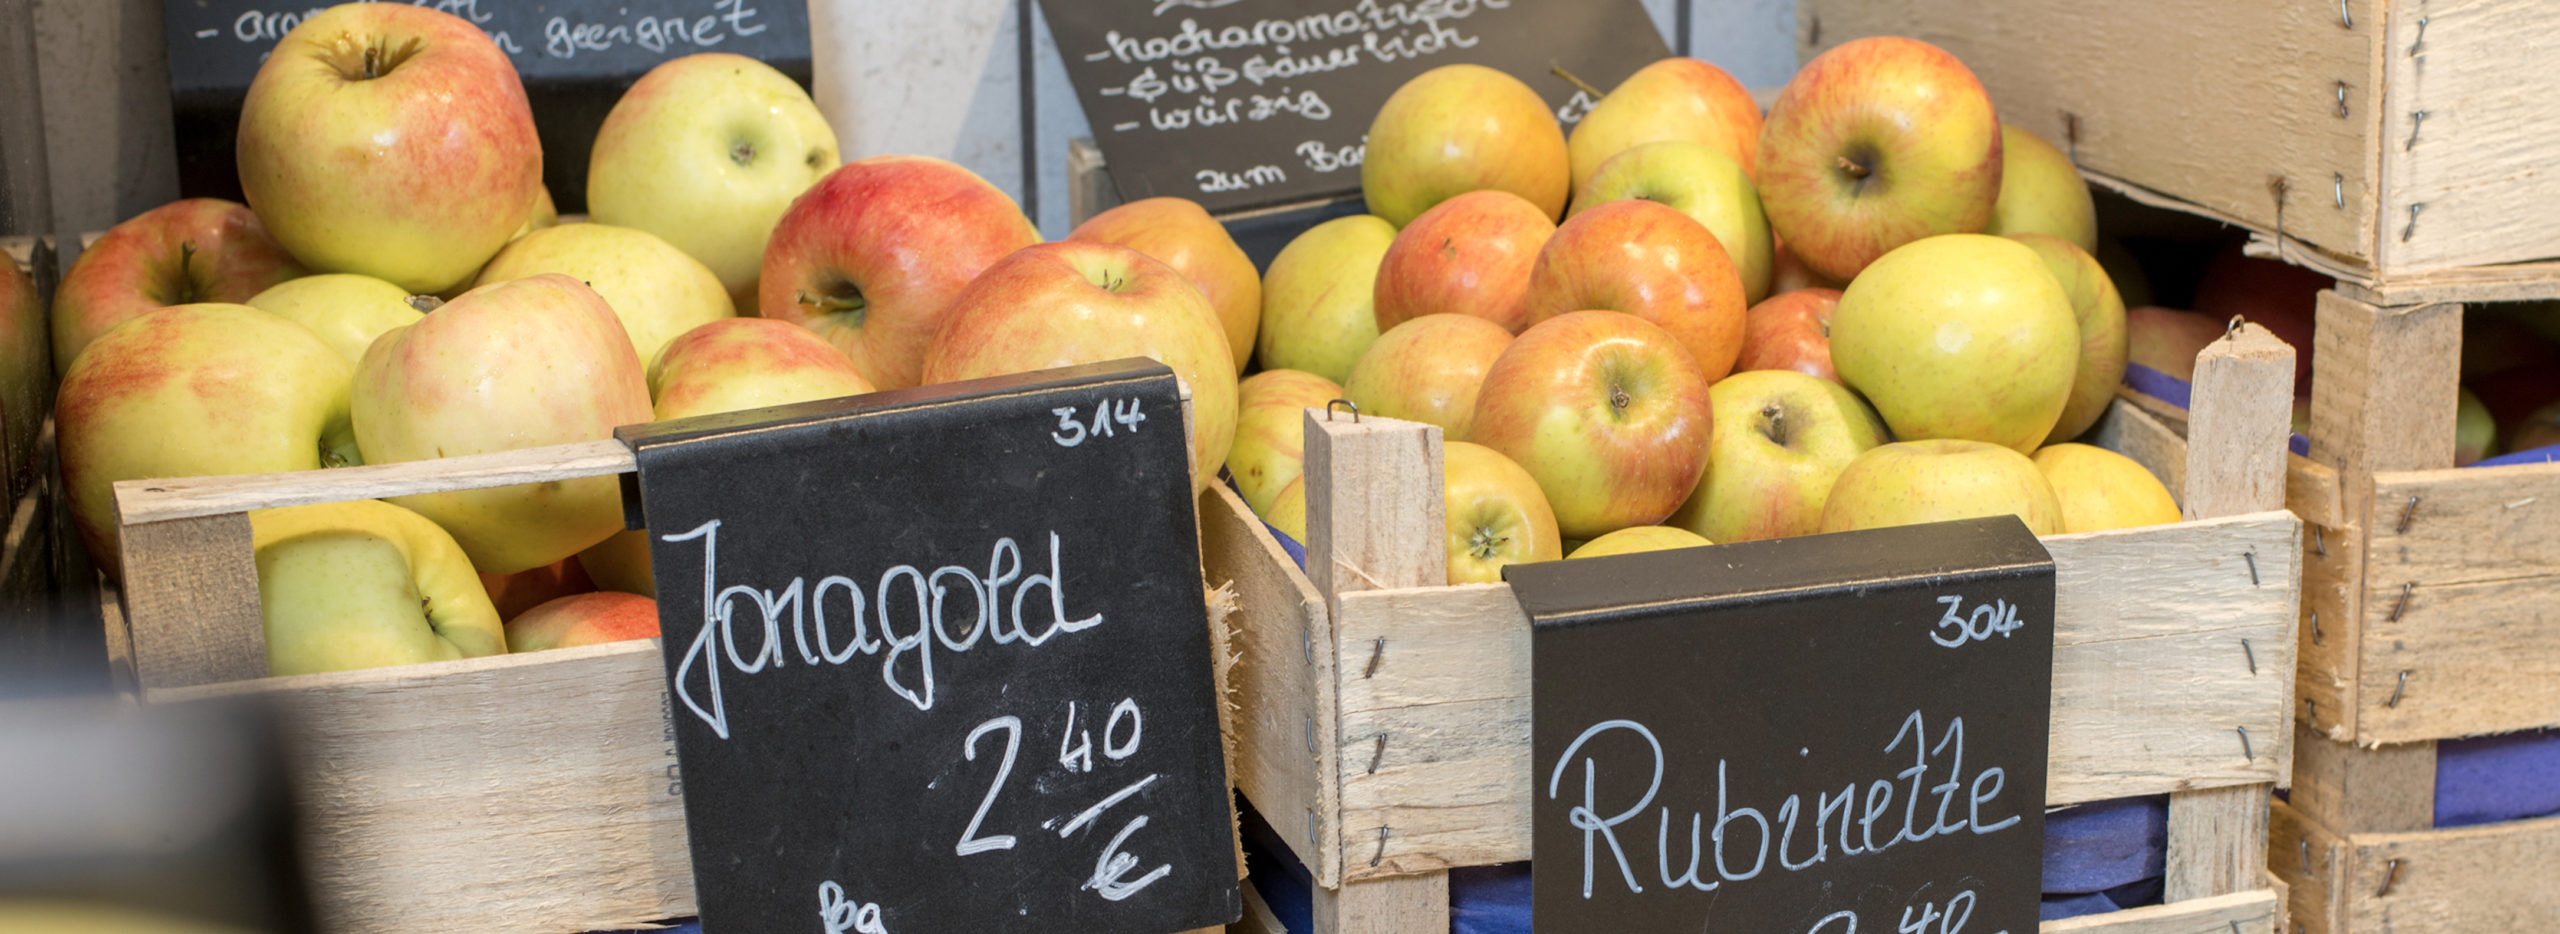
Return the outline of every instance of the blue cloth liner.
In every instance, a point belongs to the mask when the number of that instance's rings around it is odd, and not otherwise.
[[[2560,728],[2438,742],[2437,746],[2437,772],[2435,796],[2435,827],[2448,828],[2560,815]]]
[[[2560,445],[2553,445],[2540,448],[2506,454],[2485,459],[2466,466],[2473,467],[2485,467],[2560,462]]]

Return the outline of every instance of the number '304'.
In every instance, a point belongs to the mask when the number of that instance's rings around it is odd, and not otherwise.
[[[1963,599],[1959,594],[1935,598],[1947,608],[1929,636],[1932,641],[1944,647],[1954,648],[1976,641],[1987,641],[1995,635],[2005,638],[2024,626],[2017,616],[2017,607],[2001,599],[1974,605],[1968,613],[1963,608]]]

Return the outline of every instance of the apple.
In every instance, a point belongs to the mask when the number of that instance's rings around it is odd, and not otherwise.
[[[1354,366],[1342,389],[1363,414],[1430,423],[1442,427],[1446,441],[1471,441],[1475,407],[1483,380],[1495,361],[1514,340],[1512,333],[1485,319],[1456,314],[1435,314],[1409,320],[1383,334]]]
[[[31,278],[11,258],[0,254],[0,452],[4,452],[8,473],[0,488],[13,504],[35,481],[38,438],[54,385],[46,328],[47,309],[41,302]]]
[[[531,216],[541,191],[542,154],[526,95],[510,60],[475,24],[453,15],[406,4],[347,3],[312,14],[276,43],[245,93],[237,136],[237,159],[243,192],[277,242],[315,271],[369,274],[418,293],[439,293],[468,280]]]
[[[1361,167],[1362,188],[1369,211],[1401,229],[1438,203],[1462,194],[1484,190],[1504,191],[1527,200],[1552,223],[1565,208],[1572,177],[1565,134],[1542,98],[1523,81],[1497,70],[1474,64],[1452,64],[1431,69],[1401,85],[1382,106],[1369,127]]]
[[[1758,303],[1770,293],[1773,270],[1774,247],[1758,195],[1742,165],[1713,148],[1700,143],[1665,141],[1633,146],[1606,160],[1576,192],[1569,218],[1601,203],[1632,198],[1660,202],[1694,218],[1714,235],[1741,276],[1747,302]]]
[[[2034,233],[2008,235],[2036,253],[2068,298],[2080,339],[2079,356],[2068,401],[2044,443],[2057,444],[2082,435],[2104,414],[2122,379],[2128,359],[2126,309],[2110,278],[2094,257],[2081,248],[2056,236]]]
[[[2297,350],[2295,393],[2308,397],[2314,372],[2313,361],[2317,294],[2335,285],[2335,279],[2311,270],[2278,261],[2247,257],[2236,244],[2214,255],[2197,287],[2194,310],[2221,325],[2237,315],[2262,326]]]
[[[2180,380],[2192,382],[2196,356],[2208,345],[2224,336],[2228,329],[2226,321],[2213,319],[2194,312],[2151,306],[2130,308],[2126,313],[2127,350],[2129,364],[2137,364]]]
[[[1223,328],[1202,294],[1172,268],[1124,246],[1063,240],[1027,248],[996,262],[952,302],[944,324],[925,354],[922,378],[931,384],[1146,356],[1170,367],[1190,390],[1193,492],[1211,483],[1230,450],[1238,409],[1235,370]],[[1180,412],[1140,412],[1166,426],[1179,424]]]
[[[2060,507],[2063,533],[2078,533],[2176,523],[2182,518],[2179,505],[2160,480],[2134,460],[2107,449],[2076,443],[2058,443],[2036,450],[2031,460],[2047,479]]]
[[[1770,291],[1774,294],[1817,288],[1839,291],[1846,288],[1847,280],[1824,275],[1805,266],[1773,231],[1772,236],[1772,270]]]
[[[1234,438],[1224,464],[1241,497],[1257,515],[1267,514],[1280,490],[1301,475],[1303,468],[1303,418],[1307,408],[1325,408],[1331,400],[1343,398],[1343,387],[1326,378],[1297,370],[1264,370],[1238,383],[1239,406]]]
[[[562,597],[596,591],[596,587],[577,560],[571,559],[513,574],[477,574],[478,578],[501,620],[513,620],[535,606]]]
[[[2494,418],[2480,398],[2468,389],[2459,389],[2458,396],[2456,439],[2454,462],[2457,467],[2465,466],[2498,454],[2497,426]]]
[[[650,544],[647,529],[620,531],[598,544],[578,553],[575,560],[598,589],[655,597],[654,576],[650,558]]]
[[[581,281],[605,299],[622,323],[642,365],[653,362],[669,341],[703,324],[736,316],[728,293],[710,269],[662,239],[640,230],[597,223],[575,223],[538,230],[506,246],[481,272],[477,281],[480,286],[546,273],[559,273]]]
[[[726,318],[701,324],[668,343],[647,375],[656,419],[665,420],[864,394],[875,391],[839,350],[802,327],[762,318]]]
[[[1216,311],[1230,343],[1230,348],[1240,373],[1254,349],[1261,313],[1263,283],[1254,265],[1225,228],[1195,202],[1183,198],[1157,197],[1124,203],[1095,215],[1072,231],[1067,239],[1111,243],[1130,247],[1175,269],[1196,286]]]
[[[2038,135],[2011,124],[2001,125],[2002,173],[1992,218],[1982,232],[1995,235],[2042,234],[2057,237],[2093,255],[2098,248],[2094,200],[2087,185],[2068,156]]]
[[[537,187],[538,194],[531,212],[524,223],[509,239],[510,243],[532,232],[557,226],[559,222],[559,216],[556,205],[547,187]]]
[[[255,510],[250,515],[270,675],[278,676],[336,671],[503,654],[508,650],[498,613],[456,541],[438,525],[409,510],[377,499]]]
[[[1837,383],[1788,370],[1739,372],[1709,387],[1714,416],[1706,470],[1692,493],[1667,522],[1717,542],[1731,543],[1811,534],[1819,528],[1825,502],[1838,475],[1858,455],[1890,440],[1880,419],[1856,395]]]
[[[1992,218],[2001,185],[2003,161],[2000,129],[1990,98],[1972,72],[1948,52],[1924,42],[1902,37],[1869,37],[1839,45],[1807,62],[1773,101],[1761,134],[1757,180],[1770,225],[1811,270],[1845,280],[1896,247],[1931,236],[1982,231]]]
[[[1898,526],[2014,514],[2037,536],[2061,534],[2064,530],[2061,506],[2050,483],[2029,457],[2003,445],[1956,439],[1935,439],[1884,444],[1859,455],[1842,470],[1824,504],[1820,533]]]
[[[1722,246],[1708,229],[1677,209],[1646,200],[1623,200],[1600,204],[1565,221],[1538,255],[1525,300],[1532,324],[1582,309],[1620,311],[1640,317],[1672,334],[1690,354],[1710,383],[1730,373],[1742,342],[1747,304],[1742,284]]]
[[[1567,143],[1576,193],[1587,188],[1606,161],[1638,145],[1664,140],[1704,144],[1732,160],[1747,176],[1754,170],[1763,114],[1747,89],[1728,73],[1714,65],[1694,58],[1672,57],[1649,63],[1603,96],[1575,126]]]
[[[508,621],[504,630],[509,652],[528,652],[659,637],[660,631],[658,608],[653,598],[620,592],[608,591],[565,596],[543,603]]]
[[[1297,369],[1337,382],[1346,378],[1353,363],[1379,335],[1375,309],[1375,288],[1382,261],[1398,231],[1377,216],[1364,214],[1324,221],[1293,238],[1271,261],[1262,278],[1262,315],[1257,335],[1257,356],[1264,369]]]
[[[1289,539],[1303,546],[1306,541],[1307,509],[1303,475],[1282,487],[1274,496],[1270,509],[1261,515],[1264,522]]]
[[[1670,526],[1635,526],[1608,533],[1584,543],[1570,551],[1566,556],[1568,560],[1600,557],[1713,545],[1712,541],[1686,529]]]
[[[1382,334],[1403,322],[1431,314],[1467,314],[1487,319],[1516,334],[1531,323],[1525,301],[1530,275],[1540,251],[1557,229],[1547,213],[1515,195],[1499,191],[1479,191],[1458,195],[1434,206],[1400,230],[1381,259],[1373,290],[1375,325]]]
[[[346,359],[350,367],[359,362],[372,341],[382,333],[417,321],[425,313],[406,290],[386,281],[362,275],[338,273],[308,276],[280,283],[247,299],[245,303],[291,320],[314,332]]]
[[[2092,252],[2118,290],[2128,308],[2156,304],[2150,278],[2143,268],[2141,259],[2135,256],[2116,236],[2105,236],[2100,239],[2099,248]]]
[[[837,137],[806,91],[788,76],[757,60],[728,53],[698,53],[662,62],[641,77],[618,99],[597,131],[590,155],[586,197],[594,221],[647,231],[677,247],[713,271],[728,292],[753,294],[771,235],[792,201],[840,164]]]
[[[1832,317],[1832,357],[1842,381],[1870,401],[1899,439],[1961,438],[2032,452],[2050,433],[2069,400],[2082,345],[2068,296],[2033,250],[2012,240],[1976,234],[1951,234],[1911,242],[1878,259],[1848,287]]]
[[[111,488],[116,481],[298,471],[358,461],[349,421],[350,365],[319,337],[283,318],[245,305],[199,304],[172,307],[140,316],[102,336],[72,364],[59,389],[55,413],[62,478],[80,534],[95,564],[119,581],[118,529]]]
[[[607,439],[618,426],[649,421],[650,400],[641,367],[619,320],[601,295],[565,275],[549,273],[477,287],[418,321],[377,338],[357,367],[352,397],[357,442],[368,463],[386,464]],[[412,496],[394,500],[444,526],[483,573],[509,574],[555,563],[599,542],[624,527],[619,485],[611,476]]]
[[[2534,411],[2518,421],[2509,435],[2507,447],[2510,452],[2532,451],[2560,444],[2560,403],[2554,403]]]
[[[200,198],[171,202],[116,225],[81,252],[56,287],[50,311],[52,360],[55,370],[66,373],[86,346],[115,326],[161,308],[198,303],[241,303],[271,286],[304,275],[306,270],[268,236],[256,215],[243,205],[218,199]]]
[[[1746,310],[1742,349],[1735,364],[1735,371],[1789,370],[1836,382],[1838,378],[1830,354],[1830,330],[1832,316],[1842,293],[1833,289],[1809,288],[1777,295]]]
[[[1475,441],[1507,456],[1534,476],[1555,512],[1562,537],[1587,540],[1627,526],[1659,524],[1684,501],[1705,469],[1712,417],[1707,378],[1672,334],[1634,315],[1587,310],[1553,317],[1523,332],[1496,361],[1480,389],[1472,429]]]
[[[936,158],[879,155],[836,168],[793,202],[774,228],[764,256],[759,289],[760,315],[805,326],[840,348],[868,380],[883,390],[917,386],[924,351],[963,289],[1000,258],[1041,241],[1037,231],[1009,197],[965,168]]]
[[[1443,446],[1444,518],[1447,531],[1447,583],[1500,583],[1503,567],[1513,564],[1559,560],[1563,554],[1557,519],[1538,482],[1520,465],[1491,448],[1465,441],[1446,441]]]

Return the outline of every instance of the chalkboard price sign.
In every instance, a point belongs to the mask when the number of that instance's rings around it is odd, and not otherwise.
[[[2032,934],[2038,927],[2055,585],[2050,556],[2015,517],[1977,520],[1516,567],[1507,576],[1533,623],[1533,913],[1539,930],[1747,931],[1783,934]]]
[[[1163,934],[1229,923],[1241,909],[1181,403],[1172,372],[1150,361],[1130,361],[624,429],[638,457],[637,495],[651,543],[699,909],[707,932],[1081,931]]]

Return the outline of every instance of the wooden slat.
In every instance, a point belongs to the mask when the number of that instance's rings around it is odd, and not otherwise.
[[[2274,781],[2288,716],[2284,688],[2298,566],[2298,519],[2272,512],[2195,523],[2046,538],[2057,565],[2058,606],[2048,803],[2057,804]],[[1527,859],[1529,748],[1522,742],[1529,716],[1528,621],[1504,585],[1465,585],[1446,588],[1352,594],[1341,599],[1341,713],[1345,836],[1356,841],[1383,826],[1391,830],[1378,867],[1366,866],[1372,852],[1353,847],[1345,878]],[[2253,586],[2243,554],[2256,553],[2259,578]],[[1366,677],[1367,662],[1381,637],[1376,675]],[[2235,727],[2247,727],[2252,738],[2248,758]],[[1389,737],[1381,755],[1374,738]]]
[[[123,576],[123,614],[129,627],[138,684],[147,689],[262,678],[267,674],[265,637],[250,525],[246,513],[235,513],[123,525],[118,543]]]
[[[2433,826],[2436,759],[2433,742],[2361,748],[2323,737],[2299,736],[2297,741],[2295,780],[2291,800],[2293,807],[2323,824],[2344,831],[2420,831]]]
[[[2183,502],[2187,485],[2187,446],[2184,438],[2172,427],[2138,404],[2119,396],[2094,426],[2090,438],[2095,445],[2125,456],[2139,463],[2161,480],[2166,489]]]
[[[2261,890],[2266,857],[2267,817],[2272,782],[2176,792],[2171,795],[2166,834],[2164,900],[2174,902]]]
[[[554,934],[565,931],[620,929],[693,913],[693,892],[681,798],[670,792],[675,765],[660,648],[652,639],[573,649],[147,692],[153,703],[246,695],[279,704],[295,747],[312,893],[329,930],[416,930],[422,910],[433,910],[436,930]]]
[[[2519,932],[2560,930],[2560,885],[2554,885],[2554,867],[2560,867],[2560,816],[2444,830],[2348,835],[2344,871],[2336,885],[2342,889],[2340,934],[2471,934],[2475,932]]]
[[[2460,349],[2460,307],[2455,304],[2383,309],[2325,290],[2317,299],[2316,354],[2318,370],[2313,386],[2311,458],[2339,468],[2351,500],[2371,472],[2452,467]]]
[[[1233,491],[1215,483],[1201,499],[1204,558],[1209,582],[1235,590],[1238,611],[1230,618],[1237,661],[1232,675],[1238,706],[1236,784],[1269,821],[1303,864],[1315,868],[1333,848],[1315,845],[1331,822],[1314,741],[1320,712],[1330,735],[1333,704],[1328,653],[1320,657],[1312,651],[1312,639],[1330,630],[1324,600]]]
[[[1227,934],[1290,934],[1252,885],[1243,886],[1243,913],[1239,920],[1226,928]]]
[[[2369,512],[2376,517],[2367,572],[2377,588],[2394,588],[2406,580],[2428,586],[2560,575],[2560,465],[2548,463],[2377,474]]]
[[[2469,303],[2512,302],[2560,299],[2560,262],[2533,262],[2436,270],[2385,278],[2360,268],[2340,269],[2319,261],[2322,257],[2302,258],[2297,250],[2295,263],[2340,278],[2340,291],[2352,297],[2381,306],[2394,307],[2458,302]]]
[[[2299,455],[2289,455],[2287,459],[2287,489],[2286,508],[2313,525],[2334,526],[2345,524],[2343,497],[2337,470]]]
[[[2475,1],[2399,4],[2386,23],[2386,98],[2380,160],[2383,224],[2378,263],[2387,279],[2420,270],[2560,257],[2560,232],[2536,206],[2560,205],[2560,174],[2550,170],[2560,159],[2560,102],[2540,83],[2515,80],[2517,74],[2548,66],[2548,51],[2560,42],[2560,3]]]
[[[122,522],[143,523],[243,512],[254,509],[476,489],[612,475],[637,470],[632,451],[619,441],[605,440],[404,463],[273,474],[121,481],[113,487]]]
[[[2338,928],[2343,893],[2334,885],[2335,874],[2345,856],[2343,841],[2297,808],[2280,801],[2272,803],[2270,818],[2270,867],[2287,885],[2288,918],[2304,934],[2330,934]]]
[[[1433,934],[1449,930],[1450,899],[1447,873],[1379,879],[1345,885],[1339,889],[1315,888],[1311,892],[1316,934]]]
[[[2252,891],[2040,923],[2039,934],[2229,934],[2234,930],[2252,934],[2282,934],[2277,925],[2282,921],[2277,893],[2264,887]]]
[[[2344,741],[2355,736],[2357,706],[2355,677],[2360,658],[2356,608],[2361,604],[2360,583],[2366,538],[2360,524],[2348,523],[2330,527],[2306,526],[2302,602],[2303,621],[2297,636],[2298,663],[2295,688],[2299,703],[2298,715],[2329,739]]]
[[[2406,614],[2397,624],[2386,621],[2401,589],[2377,579],[2364,595],[2368,609],[2358,678],[2356,739],[2362,743],[2395,743],[2530,729],[2560,723],[2560,575],[2515,580],[2412,588]]]

